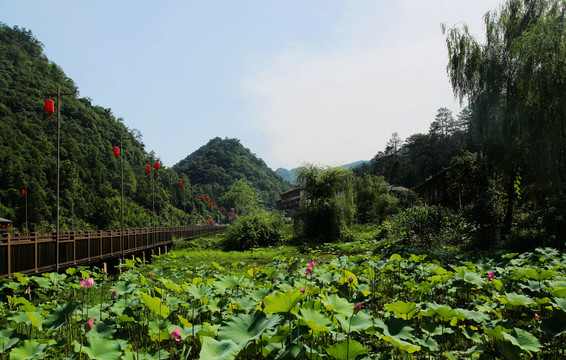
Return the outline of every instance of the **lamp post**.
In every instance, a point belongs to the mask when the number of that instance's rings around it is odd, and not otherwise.
[[[120,134],[120,147],[113,147],[113,154],[116,160],[118,156],[120,156],[121,178],[121,255],[124,259],[124,235],[125,231],[124,222],[124,194],[123,159],[123,153],[122,134]],[[122,149],[122,151],[119,150]]]
[[[57,94],[48,94],[48,96],[57,96],[57,163],[56,206],[56,271],[59,272],[59,237],[60,223],[59,219],[60,209],[60,121],[61,119],[60,114],[61,96],[73,96],[76,94],[62,94],[59,86],[57,89]],[[45,100],[45,111],[48,115],[48,119],[50,119],[54,109],[53,106],[53,100]]]
[[[26,228],[28,228],[29,230],[28,223],[27,205],[27,185],[26,185],[24,190],[21,191],[22,194],[24,198],[25,208],[25,222]]]

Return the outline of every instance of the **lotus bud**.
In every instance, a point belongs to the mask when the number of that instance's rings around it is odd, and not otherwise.
[[[92,317],[85,323],[84,328],[86,332],[88,332],[93,329],[94,323],[94,318]]]
[[[178,342],[182,341],[181,337],[180,336],[180,329],[178,328],[171,333],[171,340],[177,341]]]

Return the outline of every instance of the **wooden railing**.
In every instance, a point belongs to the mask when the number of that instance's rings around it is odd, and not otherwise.
[[[116,258],[121,258],[136,253],[148,251],[147,255],[156,254],[171,247],[173,238],[190,239],[224,231],[227,226],[193,226],[186,227],[147,229],[139,229],[113,230],[59,233],[59,252],[58,263],[56,254],[57,244],[56,233],[48,234],[33,233],[29,234],[16,234],[4,233],[0,234],[0,277],[11,277],[14,272],[29,274],[47,272],[79,265],[86,265]]]

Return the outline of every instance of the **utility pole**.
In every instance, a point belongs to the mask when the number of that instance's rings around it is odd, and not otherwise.
[[[71,93],[67,94],[62,94],[59,86],[57,89],[57,94],[48,94],[48,96],[57,96],[57,163],[56,198],[56,260],[56,271],[59,272],[59,244],[60,222],[59,218],[60,210],[60,124],[61,118],[60,114],[61,96],[72,96],[76,95]],[[49,119],[51,116],[49,113]]]

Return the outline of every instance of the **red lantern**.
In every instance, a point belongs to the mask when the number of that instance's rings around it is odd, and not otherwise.
[[[202,200],[205,201],[205,197],[203,196],[202,195]]]
[[[51,120],[51,116],[54,112],[54,101],[49,99],[47,100],[45,100],[45,111],[47,114],[47,118]]]
[[[183,183],[181,182],[179,182],[179,187],[182,188],[183,187]]]
[[[160,163],[159,162],[155,162],[155,167],[156,171],[158,171],[160,167]]]
[[[209,201],[209,199],[210,198],[206,197],[206,201]]]
[[[120,152],[120,148],[118,147],[114,147],[113,150],[113,154],[115,158],[115,159],[119,156]]]
[[[25,196],[26,192],[25,190],[21,190],[21,195],[24,196]]]
[[[150,165],[146,165],[146,175],[150,173],[151,171],[151,167]]]

